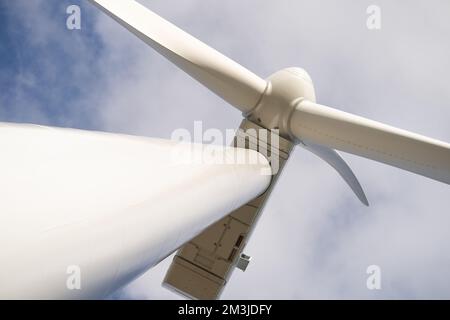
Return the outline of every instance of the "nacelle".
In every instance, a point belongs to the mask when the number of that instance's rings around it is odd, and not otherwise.
[[[260,102],[252,111],[245,115],[248,119],[268,129],[280,129],[280,135],[291,140],[295,140],[290,133],[289,124],[289,120],[296,105],[303,100],[316,101],[313,83],[310,76],[304,69],[298,68],[286,68],[275,73],[267,79],[267,87]]]

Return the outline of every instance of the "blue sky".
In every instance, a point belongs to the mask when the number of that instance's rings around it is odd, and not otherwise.
[[[257,229],[245,251],[254,258],[246,273],[236,272],[223,295],[227,298],[450,298],[450,236],[450,188],[446,185],[393,168],[351,155],[343,154],[360,180],[371,204],[369,208],[362,207],[336,173],[312,155],[300,149],[294,152],[266,208]],[[145,5],[263,77],[289,65],[303,67],[310,73],[316,86],[318,102],[442,140],[450,142],[450,94],[448,76],[450,72],[450,3],[446,0],[419,1],[376,1],[382,11],[382,29],[370,32],[366,27],[366,9],[373,1],[226,0],[166,0],[162,1],[142,0]],[[86,1],[64,0],[0,0],[0,121],[29,122],[58,126],[91,129],[167,138],[177,128],[192,129],[194,121],[203,119],[205,128],[237,128],[241,115],[159,56]],[[118,293],[119,298],[177,298],[159,286],[169,263],[169,259]],[[366,267],[373,264],[380,265],[382,272],[382,291],[369,291],[366,287]],[[82,11],[82,30],[70,31],[65,28],[68,4],[80,4]]]
[[[0,112],[3,121],[28,122],[86,128],[93,128],[95,124],[95,116],[89,115],[89,107],[80,105],[80,101],[98,77],[98,71],[96,61],[101,56],[102,44],[92,27],[94,19],[91,6],[84,1],[1,1],[0,6],[1,10],[0,17],[1,30],[0,37],[2,45],[0,49],[0,67],[2,71],[0,77],[2,91]],[[66,9],[71,4],[77,4],[82,6],[84,16],[82,28],[83,32],[71,32],[64,28],[67,17],[65,13]],[[84,64],[90,67],[85,69],[79,67]],[[72,104],[75,100],[77,105]]]

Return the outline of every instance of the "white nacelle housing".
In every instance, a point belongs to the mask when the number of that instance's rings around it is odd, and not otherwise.
[[[267,80],[267,87],[259,103],[251,112],[246,115],[250,120],[263,126],[270,129],[280,129],[280,135],[293,141],[297,140],[291,133],[289,122],[296,105],[301,101],[306,100],[313,102],[316,101],[314,86],[310,76],[304,69],[298,68],[286,68],[271,75]]]

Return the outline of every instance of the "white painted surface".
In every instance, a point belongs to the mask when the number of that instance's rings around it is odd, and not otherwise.
[[[256,154],[259,164],[240,164],[230,158],[235,151],[240,160],[254,151],[219,147],[204,148],[200,145],[179,144],[169,141],[112,134],[26,125],[0,124],[0,298],[101,298],[143,273],[212,223],[262,193],[270,183],[270,176],[260,174],[262,170],[270,167],[262,155]],[[67,268],[72,265],[81,267],[81,290],[67,290]],[[210,164],[189,163],[190,156],[209,153]],[[232,164],[220,164],[224,156]],[[177,160],[186,160],[184,164]]]
[[[308,101],[303,101],[296,106],[290,123],[293,134],[298,138],[318,144],[347,152],[387,164],[425,176],[445,183],[450,184],[450,144],[437,140],[390,126]]]

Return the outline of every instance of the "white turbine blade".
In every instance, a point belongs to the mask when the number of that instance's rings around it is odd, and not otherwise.
[[[0,123],[0,144],[1,148],[0,167],[0,299],[60,299],[101,298],[129,282],[156,264],[210,225],[264,192],[270,182],[271,176],[261,174],[262,170],[271,170],[268,162],[262,155],[250,150],[176,143],[171,141],[86,131]],[[81,274],[81,290],[69,290],[67,284],[78,267]],[[244,161],[246,157],[254,162]]]
[[[341,156],[334,150],[327,147],[318,145],[304,141],[302,141],[302,147],[310,151],[333,167],[345,181],[355,194],[358,198],[364,205],[369,206],[367,198],[358,180],[351,169]]]
[[[230,59],[190,35],[157,15],[142,5],[132,0],[89,0],[162,55],[226,101],[244,112],[248,112],[256,106],[266,87],[266,81]]]
[[[297,105],[291,119],[291,130],[296,138],[347,152],[381,162],[412,172],[446,183],[450,185],[450,144],[370,120],[308,101],[303,101]]]

